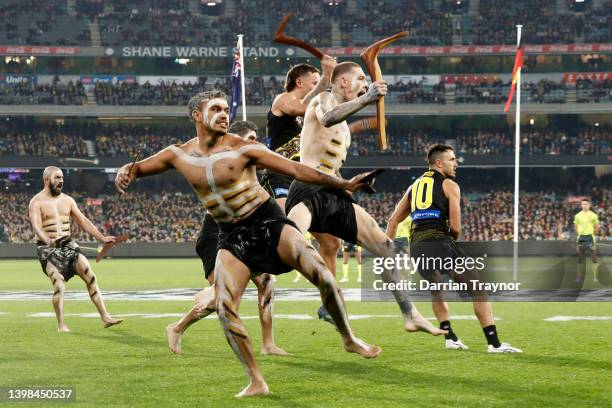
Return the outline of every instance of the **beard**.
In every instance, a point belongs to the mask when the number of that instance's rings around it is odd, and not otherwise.
[[[62,192],[62,187],[64,186],[51,184],[50,187],[50,191],[52,196],[59,196]]]

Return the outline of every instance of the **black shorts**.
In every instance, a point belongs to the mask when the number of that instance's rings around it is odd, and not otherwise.
[[[207,213],[204,220],[203,224],[196,242],[196,251],[202,262],[206,278],[207,280],[209,276],[214,270],[216,257],[218,252],[219,232],[219,227],[217,223],[210,214]]]
[[[276,199],[283,198],[287,198],[290,186],[293,180],[292,178],[286,175],[276,173],[265,170],[261,180],[261,184],[272,197]]]
[[[300,232],[295,223],[288,219],[275,201],[270,198],[258,208],[246,219],[237,223],[220,223],[219,248],[227,250],[248,266],[252,274],[270,273],[276,275],[291,271],[293,268],[283,263],[278,254],[278,247],[281,233],[285,225],[290,225]]]
[[[434,274],[437,272],[441,274],[451,275],[456,270],[447,268],[444,266],[450,266],[449,262],[445,264],[445,260],[449,258],[454,261],[459,258],[464,258],[467,256],[457,245],[456,241],[447,233],[435,230],[414,231],[412,237],[410,244],[410,256],[415,259],[421,258],[418,271],[422,277],[431,281]]]
[[[411,238],[410,247],[410,257],[416,260],[420,260],[418,271],[421,276],[430,282],[440,283],[446,280],[445,274],[456,282],[466,284],[467,291],[458,290],[462,297],[467,296],[471,297],[472,301],[488,301],[488,296],[485,290],[473,285],[473,281],[481,282],[480,274],[473,264],[468,268],[467,255],[457,244],[455,240],[448,233],[436,230],[413,231]]]
[[[404,237],[399,237],[394,240],[396,251],[403,251],[408,245],[408,238]]]
[[[44,274],[48,277],[46,269],[48,262],[55,266],[64,278],[64,281],[68,281],[77,274],[76,268],[76,264],[80,253],[80,249],[77,243],[71,238],[65,238],[57,241],[55,246],[51,247],[47,246],[43,241],[37,241],[36,248],[39,260]]]
[[[578,250],[582,249],[586,252],[588,252],[596,249],[595,242],[592,235],[580,235],[578,238]]]
[[[328,188],[304,183],[296,180],[291,185],[285,206],[287,215],[291,209],[302,202],[308,209],[312,217],[312,221],[309,231],[323,233],[328,233],[345,241],[351,243],[357,243],[357,224],[355,210],[353,206],[355,202],[351,196],[344,190]]]
[[[360,252],[360,247],[355,244],[348,242],[344,242],[343,246],[343,250],[344,252],[353,253]]]

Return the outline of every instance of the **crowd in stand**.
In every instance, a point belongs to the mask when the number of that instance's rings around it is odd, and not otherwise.
[[[612,80],[608,79],[602,80],[580,79],[576,81],[577,102],[582,103],[612,102]]]
[[[187,141],[193,137],[193,129],[186,120],[184,126],[135,124],[72,123],[63,125],[54,123],[30,123],[13,119],[0,123],[0,155],[63,157],[81,157],[88,156],[86,140],[91,141],[97,157],[134,157],[139,150],[143,156],[152,154],[171,144]],[[375,131],[362,132],[353,136],[348,156],[366,156],[374,153],[397,156],[424,155],[430,145],[437,143],[453,142],[458,155],[512,155],[514,151],[514,134],[511,128],[498,129],[458,130],[448,132],[432,129],[409,129],[391,118],[387,128],[389,151],[380,153]],[[532,155],[612,155],[612,128],[605,125],[585,126],[571,132],[561,129],[526,126],[522,129],[521,154]],[[260,141],[265,142],[264,130],[260,129]]]
[[[436,143],[453,142],[458,154],[475,155],[512,155],[514,151],[514,138],[513,129],[465,130],[456,131],[451,134],[435,130],[414,130],[402,128],[391,123],[387,130],[387,137],[390,148],[388,152],[378,153],[396,156],[413,155],[424,155],[430,146]],[[560,129],[525,127],[521,130],[521,154],[538,155],[601,155],[612,154],[612,129],[607,126],[586,126],[572,134]],[[358,134],[353,137],[349,155],[358,156],[366,156],[378,150],[378,144],[376,134],[372,132]]]
[[[457,83],[455,87],[456,103],[499,104],[505,102],[511,85],[500,80],[492,82],[483,82],[476,84],[469,84]],[[523,82],[521,87],[523,91],[521,101],[531,103],[564,103],[567,101],[566,96],[566,84],[562,82],[557,82],[547,79],[543,79],[537,82]],[[605,93],[608,89],[610,85],[602,83],[605,81],[590,81],[584,83],[583,88],[593,93],[587,95],[581,102],[598,102],[602,98],[601,93]]]
[[[158,84],[130,82],[124,81],[116,83],[96,82],[93,89],[96,105],[153,105],[184,106],[191,97],[198,92],[215,89],[224,91],[227,95],[231,95],[231,85],[229,77],[220,76],[215,78],[200,77],[197,82],[166,82],[162,81]],[[424,81],[400,81],[389,85],[389,93],[386,98],[388,104],[446,104],[446,91],[454,92],[456,103],[501,104],[506,100],[510,84],[501,81],[466,84],[459,82],[453,85],[441,83],[430,84]],[[63,83],[57,78],[52,84],[38,85],[29,80],[13,84],[0,84],[0,104],[38,104],[81,105],[87,102],[86,89],[80,81]],[[523,82],[522,87],[522,101],[532,103],[567,103],[566,91],[568,84],[545,79],[535,82]],[[246,101],[248,105],[270,105],[276,96],[283,91],[283,81],[276,77],[247,77],[246,86]],[[584,79],[576,82],[577,102],[583,103],[612,102],[612,81]]]
[[[202,206],[192,192],[158,193],[131,192],[128,199],[120,199],[115,195],[104,195],[95,200],[78,193],[71,193],[86,216],[90,218],[104,233],[113,235],[126,234],[134,241],[157,242],[195,242],[204,216]],[[520,202],[521,214],[520,230],[521,240],[568,240],[574,238],[573,216],[579,209],[578,203],[567,203],[568,194],[551,191],[522,193]],[[507,241],[512,239],[512,191],[502,189],[478,193],[470,193],[471,198],[463,197],[462,209],[463,241]],[[19,242],[32,242],[34,238],[26,210],[33,193],[19,192],[15,193],[3,193],[0,197],[0,234],[4,231],[4,238],[0,237],[0,241]],[[395,206],[402,196],[403,192],[382,192],[371,196],[359,195],[358,201],[373,217],[384,228]],[[595,188],[588,192],[593,201],[593,210],[599,215],[600,229],[598,240],[612,240],[612,208],[608,204],[612,198],[612,189]],[[73,226],[73,234],[79,242],[90,242],[94,239]]]
[[[557,0],[480,0],[475,14],[469,12],[468,0],[462,2],[414,0],[409,8],[400,0],[376,1],[355,1],[353,6],[345,2],[312,2],[307,4],[297,0],[235,0],[232,13],[223,1],[211,8],[206,2],[193,2],[186,0],[76,0],[71,7],[59,0],[42,3],[31,0],[10,0],[0,10],[0,14],[6,22],[3,35],[10,44],[50,45],[67,44],[91,45],[91,34],[88,29],[89,22],[99,22],[102,46],[143,45],[165,45],[198,46],[202,44],[233,44],[236,32],[244,33],[246,42],[257,46],[269,44],[274,30],[281,18],[289,12],[295,12],[296,16],[288,28],[291,35],[301,38],[316,46],[363,46],[392,33],[405,30],[411,33],[397,44],[439,45],[462,44],[513,44],[516,40],[516,23],[531,21],[523,27],[523,41],[530,44],[587,42],[594,43],[607,43],[611,36],[612,1],[587,2],[583,9],[575,9],[576,3],[570,1],[566,7],[559,7]],[[74,29],[62,37],[63,19],[69,12]]]
[[[86,103],[87,99],[84,87],[80,81],[64,83],[55,80],[52,84],[45,84],[37,85],[30,81],[24,81],[13,84],[2,84],[0,87],[0,104],[5,105],[43,104],[58,105],[82,105]]]
[[[231,84],[228,77],[218,77],[211,81],[201,77],[199,83],[166,83],[162,82],[158,85],[151,85],[148,81],[143,84],[123,82],[116,84],[97,82],[94,91],[97,104],[104,105],[184,105],[196,92],[215,89],[224,91],[227,95],[231,95]],[[417,103],[444,103],[444,86],[440,84],[430,85],[413,81],[407,82],[399,81],[389,87],[391,94],[387,97],[389,102],[402,104]],[[250,105],[270,105],[276,96],[284,91],[282,81],[274,77],[266,78],[259,76],[257,77],[248,77],[246,87],[246,102]]]

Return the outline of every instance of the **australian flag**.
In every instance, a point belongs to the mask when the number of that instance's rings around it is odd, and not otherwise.
[[[238,106],[242,103],[241,80],[242,72],[242,68],[240,62],[240,44],[238,44],[234,56],[234,60],[231,75],[231,81],[232,91],[230,109],[230,123],[233,122],[237,112]]]

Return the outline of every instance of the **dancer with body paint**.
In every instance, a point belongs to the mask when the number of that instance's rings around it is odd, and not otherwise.
[[[169,347],[172,352],[178,354],[182,353],[181,342],[184,332],[194,323],[216,311],[215,307],[208,307],[214,299],[214,275],[215,261],[218,253],[219,227],[211,214],[207,212],[196,243],[196,251],[202,262],[206,279],[211,286],[196,294],[196,303],[189,312],[182,317],[178,322],[169,324],[166,329]],[[262,338],[261,355],[289,355],[281,348],[276,346],[273,335],[273,295],[274,279],[270,274],[264,273],[259,275],[252,275],[251,280],[255,285],[258,291],[258,301],[259,315],[262,328]],[[257,125],[249,121],[234,121],[229,129],[229,133],[236,134],[245,140],[257,141]]]
[[[303,117],[311,100],[322,92],[328,89],[332,73],[337,63],[335,58],[325,55],[321,58],[322,73],[314,66],[307,64],[299,64],[294,66],[287,72],[285,82],[285,91],[275,98],[267,116],[268,147],[285,158],[300,162],[300,136],[302,129]],[[294,179],[286,175],[265,170],[261,183],[284,211],[289,188]],[[319,242],[319,253],[335,278],[336,268],[337,254],[340,247],[340,240],[331,234],[313,232],[312,236]],[[366,118],[349,124],[350,132],[359,132],[364,130],[376,128],[376,118]],[[333,324],[333,319],[322,304],[316,312],[319,318]],[[300,279],[298,274],[295,281]]]
[[[37,239],[37,252],[43,271],[51,280],[54,292],[52,300],[58,324],[58,332],[70,332],[64,321],[63,297],[66,283],[76,274],[85,282],[91,300],[97,308],[105,328],[121,323],[124,320],[112,318],[107,311],[94,274],[86,257],[80,253],[79,246],[71,237],[71,220],[75,221],[86,232],[105,243],[111,243],[115,241],[115,236],[104,236],[96,227],[79,209],[74,199],[62,192],[63,184],[63,173],[58,167],[50,166],[43,171],[44,189],[34,196],[29,204],[29,217]]]
[[[267,395],[269,390],[254,356],[250,337],[238,313],[240,301],[251,274],[269,273],[278,274],[297,269],[320,290],[323,303],[332,315],[342,338],[345,350],[357,353],[366,358],[374,358],[381,352],[380,348],[366,343],[355,337],[350,328],[344,302],[334,278],[315,249],[307,243],[294,223],[285,217],[284,213],[257,181],[256,174],[257,166],[289,175],[301,181],[354,191],[369,185],[361,181],[366,175],[359,175],[349,181],[314,169],[284,158],[256,142],[248,141],[228,133],[229,107],[225,95],[219,91],[198,93],[188,102],[188,115],[195,125],[197,137],[181,145],[172,145],[152,156],[136,163],[131,173],[127,163],[118,171],[115,183],[119,193],[123,194],[130,183],[137,178],[158,174],[175,168],[192,186],[206,209],[220,226],[219,249],[215,264],[215,300],[211,307],[215,307],[228,342],[245,368],[250,379],[250,384],[236,396]]]
[[[339,171],[344,164],[351,141],[351,134],[346,119],[368,105],[374,103],[387,93],[386,81],[376,81],[368,87],[365,74],[358,64],[351,62],[342,62],[335,67],[331,77],[332,88],[330,92],[324,92],[313,98],[306,112],[301,136],[300,161],[307,166],[331,175],[339,175]],[[317,186],[296,180],[291,185],[286,203],[286,209],[289,219],[296,223],[302,231],[328,233],[351,243],[358,244],[378,256],[393,258],[395,254],[393,243],[380,228],[374,219],[342,189]],[[404,328],[408,331],[425,331],[435,335],[447,333],[435,327],[423,317],[409,300],[407,290],[394,290],[393,294],[404,317]],[[399,282],[401,277],[396,269],[387,269],[383,274],[383,279],[388,282]]]

